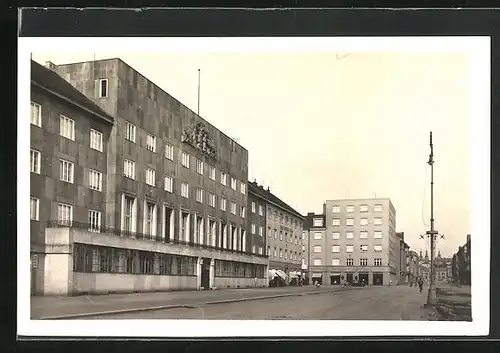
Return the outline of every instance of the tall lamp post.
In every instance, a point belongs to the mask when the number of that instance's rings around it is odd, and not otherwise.
[[[434,259],[436,235],[439,233],[434,229],[434,225],[433,192],[433,187],[434,183],[433,178],[433,168],[434,162],[433,158],[434,156],[433,151],[432,132],[430,132],[430,150],[431,150],[428,163],[431,167],[431,207],[430,226],[430,230],[425,233],[430,237],[430,283],[428,293],[427,301],[427,305],[431,306],[436,304],[437,299],[436,298],[435,275],[435,266]]]

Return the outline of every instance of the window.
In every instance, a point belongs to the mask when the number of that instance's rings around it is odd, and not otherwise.
[[[155,186],[155,170],[154,170],[150,168],[146,168],[146,184],[150,185],[151,186]]]
[[[333,206],[332,207],[332,212],[335,213],[340,213],[340,206],[336,205],[335,205]]]
[[[220,180],[222,185],[227,185],[227,174],[226,174],[222,172],[221,173],[221,178]]]
[[[360,251],[363,252],[367,252],[368,250],[368,245],[360,245]]]
[[[37,104],[38,103],[31,102],[31,115],[30,120],[31,124],[41,127],[41,105]]]
[[[339,253],[340,251],[340,246],[338,245],[333,245],[332,248],[332,253]]]
[[[144,233],[146,234],[155,236],[156,234],[156,204],[155,204],[151,202],[146,202],[145,212],[145,216]]]
[[[273,256],[276,257],[277,257],[277,248],[275,247],[274,249]]]
[[[382,237],[382,231],[374,231],[374,238],[377,239],[381,239]]]
[[[231,178],[231,188],[234,190],[238,189],[237,188],[237,180],[235,178]]]
[[[210,206],[214,208],[216,207],[216,196],[213,194],[209,193],[208,197],[208,201],[209,205]]]
[[[314,266],[321,266],[322,264],[322,260],[320,259],[315,259],[313,263],[314,263]]]
[[[323,227],[323,219],[321,218],[314,218],[313,221],[313,227]]]
[[[354,260],[352,258],[348,258],[346,261],[346,265],[349,266],[354,266]]]
[[[303,231],[302,234],[302,239],[305,240],[306,236],[306,232]]]
[[[216,178],[216,172],[215,167],[211,166],[209,166],[209,177],[211,180],[215,180]]]
[[[317,253],[321,253],[322,249],[322,247],[320,246],[314,246],[314,252]]]
[[[64,160],[61,159],[59,164],[60,166],[60,180],[70,183],[73,183],[74,171],[74,164],[71,162]]]
[[[39,219],[39,200],[40,199],[31,197],[30,200],[30,219],[33,220],[38,221]]]
[[[382,223],[382,218],[377,218],[379,217],[375,218],[374,219],[374,224],[377,225],[381,225]]]
[[[332,235],[332,239],[340,239],[340,232],[333,232]]]
[[[285,248],[285,259],[288,259],[288,252]]]
[[[322,238],[322,233],[320,232],[315,232],[314,235],[314,239],[317,240],[321,240]]]
[[[302,245],[302,251],[305,252],[305,245]]]
[[[236,203],[232,201],[230,203],[230,212],[235,215],[236,215]]]
[[[245,183],[241,183],[240,186],[240,188],[241,194],[245,194],[246,192],[246,185]]]
[[[259,252],[258,252],[261,256],[263,253],[263,247],[261,246],[259,246]]]
[[[382,259],[378,258],[375,258],[374,261],[374,266],[382,266]]]
[[[186,183],[185,182],[181,182],[181,196],[185,198],[189,198],[189,185]]]
[[[189,168],[189,154],[188,154],[184,152],[182,152],[182,158],[181,162],[183,167]]]
[[[256,203],[252,201],[251,203],[251,207],[252,213],[255,213],[256,211]]]
[[[168,159],[173,161],[174,149],[175,148],[171,145],[167,143],[165,145],[165,157]]]
[[[63,204],[58,204],[58,221],[62,222],[66,224],[72,222],[72,212],[73,210],[71,205]]]
[[[277,231],[278,230],[274,229],[274,239],[277,239],[278,238]]]
[[[38,174],[40,174],[41,164],[41,153],[38,151],[31,149],[30,150],[30,172]]]
[[[377,252],[381,252],[382,250],[382,246],[380,245],[374,245],[374,251]]]
[[[197,159],[196,162],[196,169],[198,174],[203,175],[203,161]]]
[[[354,246],[352,245],[346,245],[346,252],[348,253],[352,253],[354,250]]]
[[[246,207],[242,206],[240,208],[240,216],[243,218],[245,218],[246,211]]]
[[[360,266],[367,266],[368,264],[368,259],[364,258],[361,258],[360,261]]]
[[[259,205],[259,214],[260,216],[264,216],[264,209],[262,205]]]
[[[135,179],[135,162],[125,159],[124,162],[124,176],[131,179]]]
[[[361,231],[360,234],[360,239],[367,239],[368,237],[368,232],[366,231]]]
[[[346,207],[346,212],[350,213],[354,212],[354,207],[353,205],[349,205],[347,206]]]
[[[283,239],[283,233],[284,232],[280,231],[280,237],[279,238],[281,242]]]
[[[378,204],[374,205],[374,212],[382,212],[382,206],[381,204]]]
[[[108,97],[108,80],[106,79],[100,79],[99,84],[99,98],[104,98]]]
[[[332,221],[332,225],[335,226],[340,226],[340,219],[333,219]]]
[[[360,221],[360,225],[363,226],[369,225],[368,224],[368,219],[366,218],[361,218]]]
[[[100,132],[96,130],[92,129],[90,129],[90,148],[91,148],[98,151],[103,152],[103,134]]]
[[[125,139],[126,139],[134,143],[135,143],[136,139],[136,126],[128,122],[126,122],[126,124]]]
[[[282,258],[283,256],[283,251],[281,248],[279,251],[279,257]]]
[[[352,218],[348,218],[346,221],[346,225],[349,226],[353,226],[354,224],[354,219]]]
[[[100,232],[101,224],[101,212],[92,210],[89,210],[88,216],[89,220],[89,227],[88,231],[91,232],[95,232],[99,233]]]
[[[340,259],[332,259],[331,264],[333,266],[339,266],[340,264]]]
[[[251,233],[254,234],[256,233],[256,226],[253,222],[251,225]]]
[[[346,232],[346,238],[349,239],[353,239],[354,237],[354,232],[350,231]]]
[[[146,149],[155,153],[156,151],[156,137],[150,134],[146,134]]]
[[[123,230],[127,232],[131,232],[135,231],[135,211],[136,213],[135,206],[135,202],[136,202],[135,198],[127,196],[124,196],[124,221]]]
[[[221,197],[220,202],[221,200],[221,204],[220,207],[222,211],[226,211],[226,204],[227,202],[225,198],[223,197]]]
[[[368,212],[368,205],[361,205],[360,208],[360,212]]]
[[[60,115],[60,135],[64,137],[74,141],[75,137],[75,130],[74,121],[66,116]]]
[[[169,176],[165,176],[164,183],[165,183],[164,187],[165,191],[172,193],[173,191],[173,178]]]
[[[102,173],[99,172],[94,170],[89,170],[89,188],[98,191],[102,191]]]
[[[199,188],[197,188],[196,191],[196,201],[200,203],[204,202],[203,201],[203,190]]]

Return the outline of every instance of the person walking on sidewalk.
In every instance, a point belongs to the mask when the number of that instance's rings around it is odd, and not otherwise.
[[[420,293],[422,292],[423,288],[423,282],[422,278],[419,278],[417,283],[418,283]]]

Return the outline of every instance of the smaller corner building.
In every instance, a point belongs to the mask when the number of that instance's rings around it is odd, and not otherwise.
[[[248,208],[249,212],[248,221],[251,240],[255,249],[258,254],[265,252],[269,259],[268,270],[280,270],[284,272],[289,276],[292,273],[301,271],[303,254],[302,241],[302,236],[303,224],[305,217],[287,204],[271,193],[269,187],[266,189],[255,181],[248,183]]]

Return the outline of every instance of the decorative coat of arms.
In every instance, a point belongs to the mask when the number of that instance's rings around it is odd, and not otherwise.
[[[209,157],[215,159],[217,158],[217,156],[214,142],[209,136],[204,124],[198,123],[194,126],[188,126],[184,131],[182,135],[182,142],[186,143],[197,149]]]

